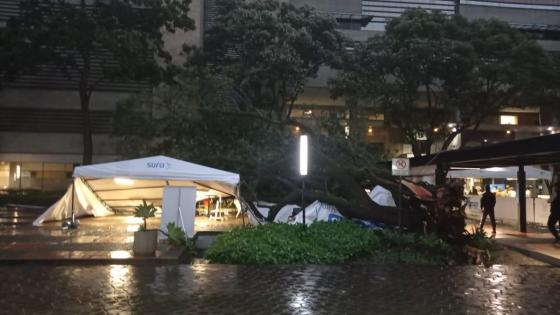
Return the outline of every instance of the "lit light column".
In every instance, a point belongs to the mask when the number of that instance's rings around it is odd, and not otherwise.
[[[303,223],[304,229],[306,226],[306,215],[304,201],[305,177],[308,173],[308,135],[301,135],[300,138],[299,166],[299,170],[301,178],[302,184],[301,200],[301,204],[303,216]]]

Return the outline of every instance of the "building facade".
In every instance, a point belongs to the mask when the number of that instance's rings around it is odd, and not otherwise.
[[[56,190],[65,188],[70,179],[73,167],[81,162],[82,149],[81,120],[78,93],[71,83],[62,79],[55,73],[44,72],[34,76],[28,76],[0,88],[0,189],[27,189]],[[440,10],[446,14],[461,14],[469,19],[484,18],[497,18],[537,37],[546,50],[560,53],[560,1],[553,0],[309,0],[281,0],[297,5],[309,5],[322,13],[331,15],[337,19],[339,30],[349,37],[357,41],[381,34],[388,20],[398,16],[408,8],[420,7],[431,10]],[[469,145],[476,145],[539,135],[556,131],[559,124],[537,108],[521,109],[511,107],[485,121]],[[100,87],[91,97],[91,112],[93,133],[94,163],[118,159],[115,139],[111,137],[113,111],[118,101],[147,87],[137,84],[114,84]],[[328,80],[337,74],[331,69],[323,67],[316,78],[309,80],[304,92],[297,101],[294,116],[302,120],[329,117],[337,117],[343,126],[348,116],[343,99],[331,99],[327,84]],[[168,35],[165,44],[179,62],[182,43],[203,46],[203,32],[211,23],[217,13],[216,0],[192,0],[190,14],[196,24],[196,31]],[[382,113],[370,112],[364,116],[364,134],[369,141],[386,151],[390,155],[411,154],[411,148],[396,129],[386,125]],[[17,14],[18,0],[0,0],[0,27],[12,14]]]

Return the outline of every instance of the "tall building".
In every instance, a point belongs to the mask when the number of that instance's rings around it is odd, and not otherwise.
[[[73,84],[54,72],[45,71],[33,76],[28,76],[0,88],[0,189],[63,189],[71,177],[73,166],[81,162],[82,146],[80,110],[78,93]],[[420,7],[430,10],[439,10],[449,15],[460,14],[470,19],[491,17],[501,19],[520,29],[537,37],[546,50],[560,53],[560,0],[325,0],[280,0],[297,5],[310,5],[319,12],[336,17],[339,30],[349,37],[357,41],[381,34],[388,20],[398,16],[408,8]],[[116,142],[110,135],[112,128],[112,118],[116,102],[147,87],[139,83],[112,83],[101,87],[92,95],[91,108],[94,148],[94,163],[117,159]],[[538,108],[520,109],[511,107],[485,121],[479,133],[471,140],[473,145],[531,136],[549,132],[558,122],[553,121]],[[319,77],[309,80],[304,92],[297,101],[294,115],[302,119],[325,117],[337,117],[343,125],[348,116],[343,98],[332,100],[327,84],[328,79],[337,74],[332,70],[325,67],[320,69]],[[171,35],[166,38],[166,46],[177,58],[184,42],[201,46],[204,29],[210,26],[217,13],[216,0],[192,0],[190,15],[195,21],[197,29],[191,32]],[[364,133],[372,144],[376,144],[392,155],[411,154],[410,145],[404,143],[402,136],[385,123],[382,113],[371,112],[364,115]],[[0,28],[11,15],[18,13],[18,0],[0,0]]]
[[[13,82],[9,82],[0,87],[0,190],[9,189],[61,190],[66,188],[71,178],[73,167],[82,162],[82,117],[76,81],[69,80],[60,72],[50,69],[45,69],[34,75],[27,75]],[[99,86],[91,97],[90,108],[93,139],[93,162],[109,161],[118,159],[116,147],[117,142],[111,135],[113,127],[112,120],[117,102],[133,94],[150,90],[150,85],[134,82],[112,82]],[[197,31],[167,36],[166,43],[168,50],[178,56],[185,42],[195,45],[200,45],[202,38],[202,26],[203,0],[193,0],[190,9],[190,16],[195,20]],[[10,16],[18,14],[19,0],[0,0],[0,28],[4,25]]]
[[[448,15],[459,14],[471,20],[482,18],[494,18],[504,21],[537,39],[544,49],[550,53],[560,54],[560,1],[555,0],[391,0],[351,1],[351,8],[356,9],[359,1],[361,4],[361,15],[371,18],[370,22],[359,30],[354,31],[352,38],[359,40],[382,33],[387,22],[392,18],[400,16],[407,8],[422,8],[428,10],[438,10]],[[520,108],[509,106],[500,113],[489,116],[481,125],[479,129],[465,146],[474,146],[559,132],[559,122],[538,107]],[[298,103],[300,110],[294,113],[304,119],[311,116],[324,117],[327,110],[338,111],[336,115],[342,119],[346,118],[344,100],[332,100],[326,96],[328,92],[326,86],[327,78],[335,74],[324,69],[318,79],[310,81]],[[383,113],[365,113],[363,133],[370,142],[377,143],[390,155],[412,155],[412,149],[396,129],[383,123]],[[451,148],[461,146],[461,138],[456,138]],[[321,6],[311,1],[299,1],[314,4],[320,10]],[[337,10],[344,11],[345,5],[337,8]],[[322,5],[330,3],[326,0]],[[337,1],[341,4],[347,2]]]

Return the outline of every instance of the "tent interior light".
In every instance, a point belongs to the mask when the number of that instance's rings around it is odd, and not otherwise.
[[[486,171],[493,172],[501,172],[506,170],[505,168],[499,167],[493,167],[485,169]]]
[[[303,135],[301,136],[300,137],[300,142],[299,163],[299,167],[300,175],[302,176],[306,176],[308,172],[308,139],[307,135]]]
[[[116,177],[115,179],[114,177],[114,182],[119,185],[132,185],[134,184],[134,180],[127,178],[120,177]]]

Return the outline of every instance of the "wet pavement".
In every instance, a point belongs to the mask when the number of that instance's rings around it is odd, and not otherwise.
[[[143,257],[134,257],[132,252],[133,234],[138,228],[142,219],[129,216],[116,216],[82,218],[78,229],[63,230],[60,222],[50,222],[38,227],[32,226],[33,220],[43,212],[44,208],[0,208],[0,261],[94,261],[101,262],[114,261],[120,263],[143,261],[149,258]],[[210,220],[206,217],[197,217],[195,221],[195,230],[214,231],[227,230],[241,225],[248,220],[242,217],[236,218],[234,211],[227,220],[218,222]],[[160,244],[155,258],[166,263],[178,260],[180,252],[170,248],[164,244]],[[148,219],[148,227],[152,229],[159,229],[159,217]]]
[[[443,267],[392,265],[318,266],[240,266],[199,264],[195,265],[134,266],[118,265],[92,266],[0,266],[1,285],[0,312],[8,314],[40,313],[45,314],[127,314],[131,313],[148,314],[381,314],[555,314],[560,307],[560,268],[533,266],[496,266],[487,269],[474,266]]]
[[[519,232],[517,228],[508,225],[498,224],[495,238],[498,243],[528,256],[558,267],[560,267],[560,243],[553,243],[553,237],[547,227],[535,225],[528,226],[528,232],[526,233]],[[471,223],[467,228],[467,230],[471,230],[477,225]],[[488,223],[485,227],[487,233],[491,231],[491,227]]]

